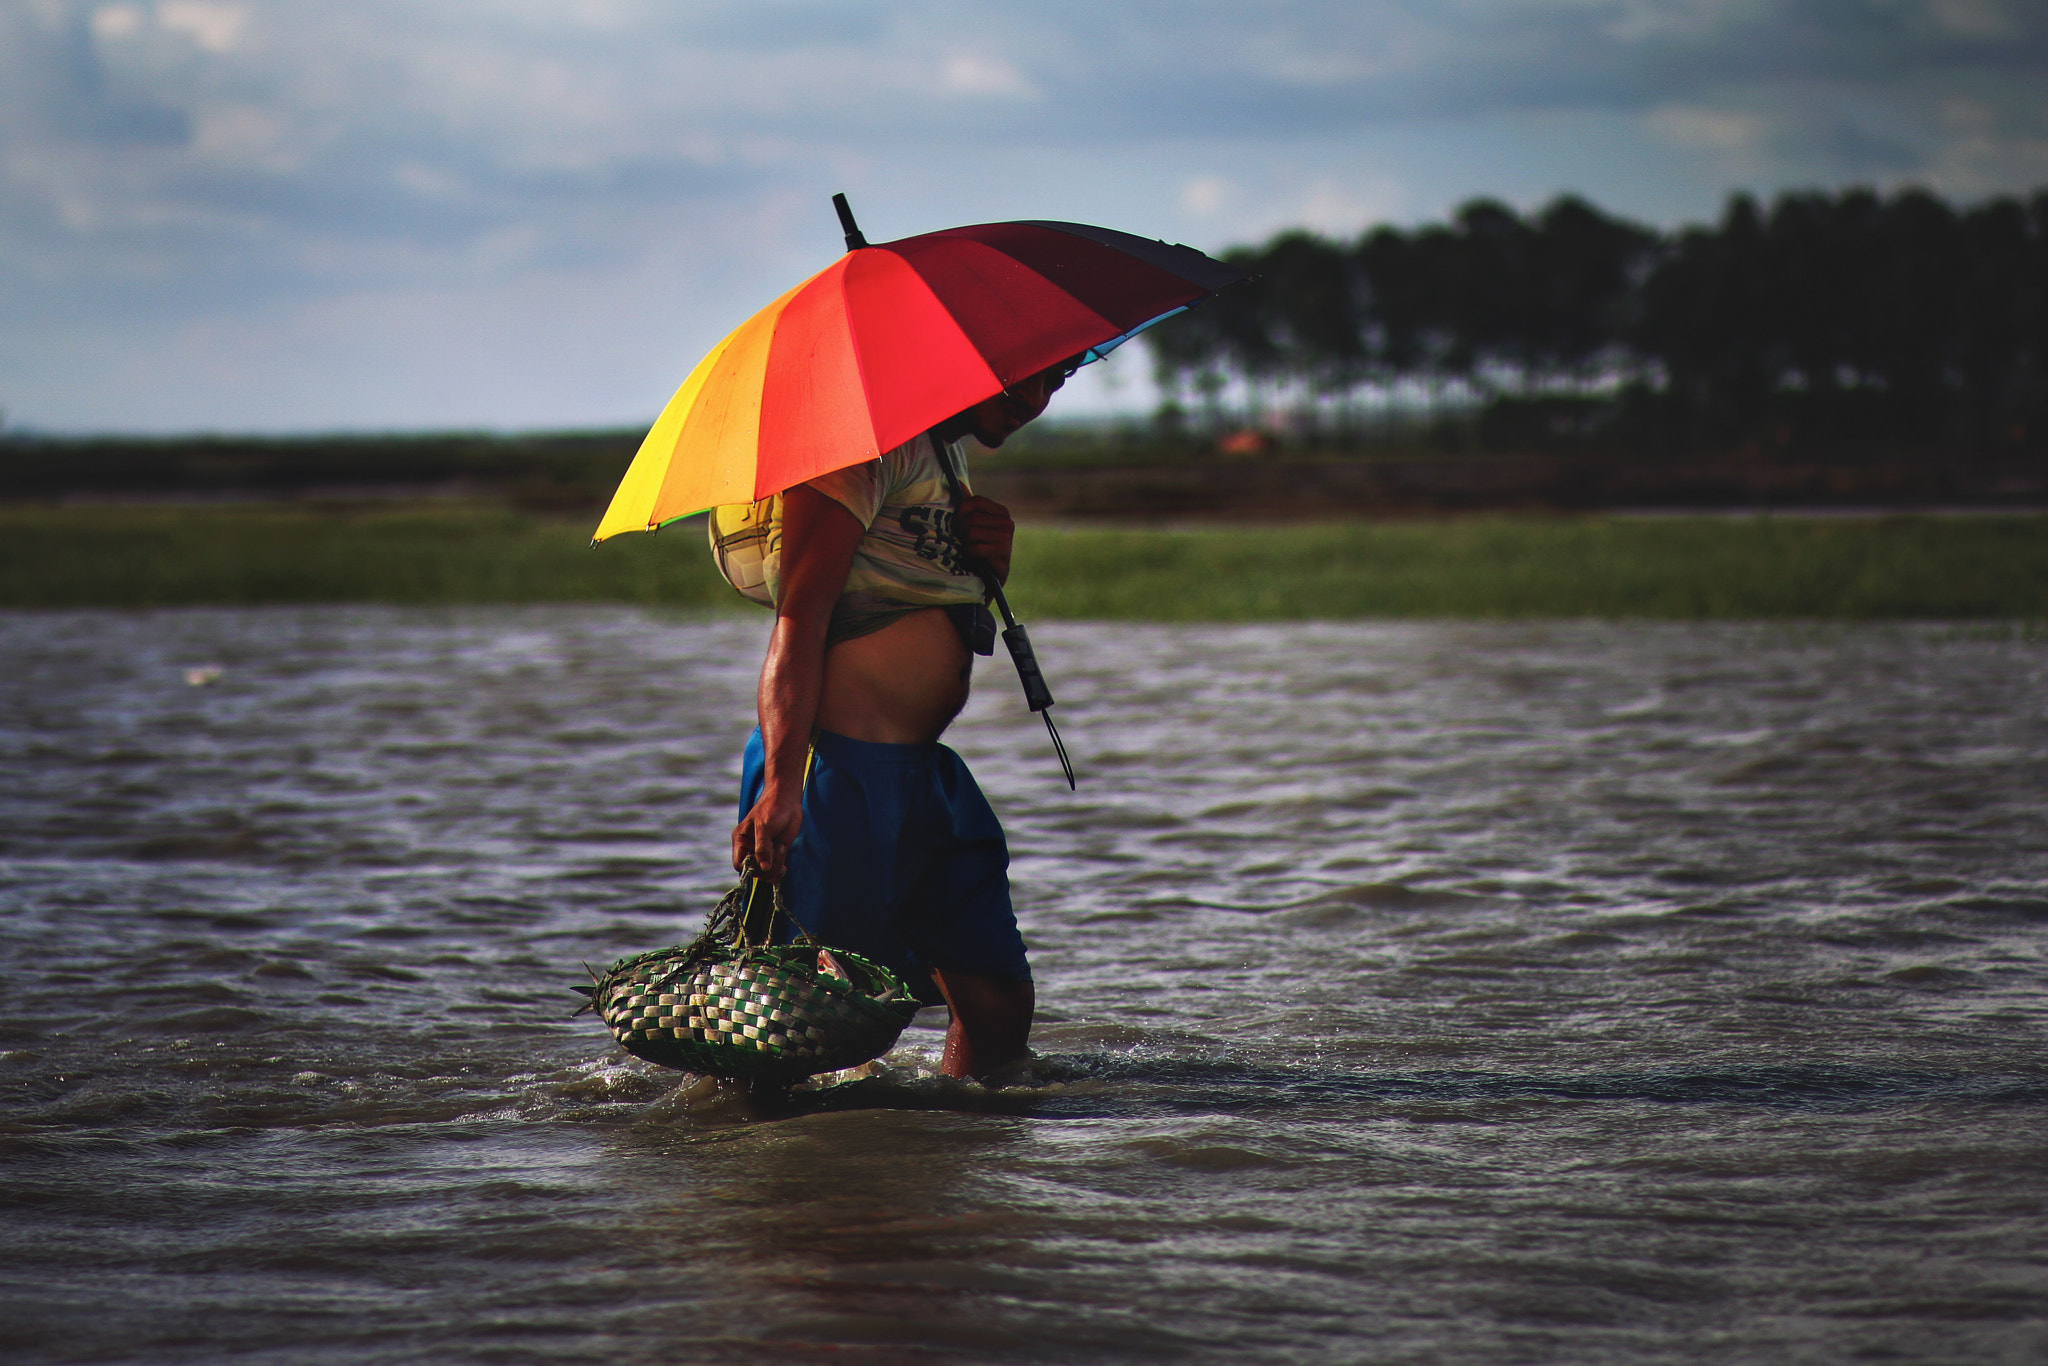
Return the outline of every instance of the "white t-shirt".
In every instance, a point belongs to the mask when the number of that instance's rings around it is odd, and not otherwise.
[[[925,433],[873,460],[835,471],[808,482],[844,507],[867,529],[854,555],[845,590],[836,604],[827,636],[829,644],[871,633],[908,612],[928,607],[983,603],[986,591],[980,578],[964,567],[964,549],[957,533],[951,492],[939,460],[948,460],[966,490],[965,464],[955,444],[939,450]],[[754,503],[717,507],[708,518],[713,556],[726,580],[750,600],[772,607],[779,595],[783,495],[777,494]]]

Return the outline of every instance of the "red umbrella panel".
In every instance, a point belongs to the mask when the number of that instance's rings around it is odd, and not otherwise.
[[[1015,382],[1069,357],[1097,358],[1144,328],[1244,276],[1195,250],[1096,227],[1058,222],[1009,222],[961,227],[852,250],[739,326],[694,369],[651,428],[595,536],[653,528],[711,506],[750,502],[841,467],[874,458]]]

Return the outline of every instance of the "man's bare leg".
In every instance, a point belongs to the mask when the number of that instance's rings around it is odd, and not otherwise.
[[[1034,983],[954,971],[933,972],[952,1014],[939,1070],[944,1076],[982,1079],[1002,1067],[1030,1056],[1027,1044],[1035,1002]]]

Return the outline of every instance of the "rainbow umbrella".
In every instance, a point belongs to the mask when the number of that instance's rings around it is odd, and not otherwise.
[[[1007,222],[952,228],[870,247],[855,225],[843,196],[835,196],[849,251],[736,328],[691,371],[649,431],[597,529],[594,542],[627,531],[649,530],[710,507],[752,502],[844,466],[870,460],[1020,380],[1072,356],[1095,360],[1140,331],[1244,275],[1192,249],[1091,226],[1058,222]]]

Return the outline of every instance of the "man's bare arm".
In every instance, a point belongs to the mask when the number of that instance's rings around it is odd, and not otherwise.
[[[733,831],[733,864],[736,869],[749,854],[766,880],[779,883],[786,869],[786,856],[800,829],[804,769],[822,690],[826,635],[834,605],[843,592],[855,552],[865,532],[858,520],[840,504],[806,484],[784,493],[779,594],[776,619],[760,679],[757,704],[766,757],[764,785],[759,799]]]

